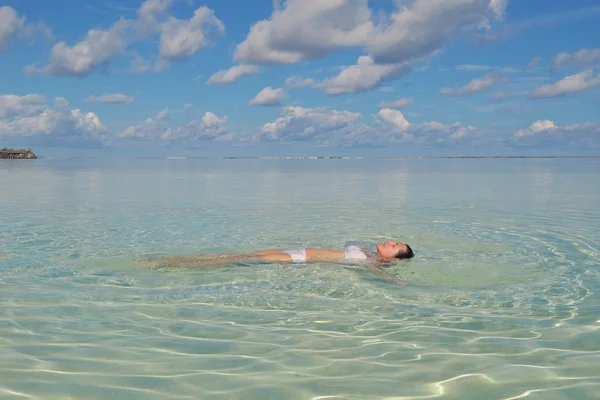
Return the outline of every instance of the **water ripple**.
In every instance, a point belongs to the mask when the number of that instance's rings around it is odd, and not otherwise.
[[[20,187],[10,198],[0,192],[0,398],[256,399],[434,399],[596,398],[600,384],[600,319],[600,247],[598,203],[600,197],[597,161],[460,161],[395,160],[372,162],[345,159],[343,166],[327,161],[265,161],[142,160],[80,163],[41,161],[21,167],[0,165],[0,187]],[[356,240],[369,247],[386,237],[400,237],[415,247],[417,258],[386,269],[407,285],[387,283],[368,270],[320,265],[264,265],[234,264],[215,269],[196,268],[151,270],[136,260],[176,254],[247,251],[268,247],[307,246],[339,247]]]

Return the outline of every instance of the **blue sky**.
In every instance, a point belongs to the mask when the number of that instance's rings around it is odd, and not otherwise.
[[[0,6],[0,146],[29,147],[43,155],[196,155],[200,156],[327,155],[597,155],[600,138],[600,4],[595,0],[265,0],[246,1],[150,0],[101,1],[95,0],[4,0]]]

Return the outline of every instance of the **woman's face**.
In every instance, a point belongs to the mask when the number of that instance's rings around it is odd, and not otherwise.
[[[383,258],[387,259],[391,259],[395,257],[398,252],[404,252],[408,251],[407,245],[405,243],[392,241],[393,240],[389,239],[383,243],[377,244],[377,251],[379,255]]]

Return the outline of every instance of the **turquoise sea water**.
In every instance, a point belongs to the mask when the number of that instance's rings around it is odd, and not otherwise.
[[[0,398],[79,399],[505,399],[594,399],[600,392],[600,159],[389,159],[281,160],[124,159],[0,161]],[[190,254],[242,252],[274,247],[336,247],[356,242],[372,247],[389,236],[411,244],[417,257],[389,268],[389,272],[408,284],[392,284],[365,270],[324,265],[233,264],[213,269],[152,270],[136,262],[140,258]]]

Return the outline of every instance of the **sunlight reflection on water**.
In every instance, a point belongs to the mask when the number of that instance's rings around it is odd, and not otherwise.
[[[600,219],[596,208],[600,195],[599,160],[392,160],[156,160],[40,160],[24,163],[0,163],[0,186],[17,189],[0,192],[0,397],[81,398],[325,398],[514,398],[521,396],[552,398],[591,398],[600,388],[598,339]],[[394,285],[363,269],[323,265],[233,264],[214,269],[152,270],[137,262],[140,258],[181,254],[251,251],[271,247],[340,247],[355,241],[372,248],[387,236],[409,242],[418,256],[387,269],[408,284]]]

